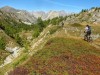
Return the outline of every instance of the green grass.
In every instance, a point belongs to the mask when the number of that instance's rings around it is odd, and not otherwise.
[[[53,57],[51,56],[57,55],[67,50],[67,51],[71,51],[69,52],[73,53],[73,55],[78,56],[85,53],[86,54],[94,54],[95,52],[96,55],[100,55],[100,52],[97,51],[99,50],[95,51],[96,48],[91,46],[90,44],[89,46],[89,43],[82,41],[84,40],[69,38],[54,38],[50,40],[49,40],[46,45],[48,46],[44,46],[46,47],[38,53],[37,52],[35,56],[38,57],[42,58],[41,57],[41,56],[44,57],[48,58],[49,57]],[[50,44],[52,45],[47,45]]]
[[[100,26],[91,26],[93,34],[99,34],[100,32]]]
[[[27,59],[28,59],[28,54],[27,53],[23,53],[21,57],[15,62],[13,64],[13,68],[17,67],[19,65]]]
[[[3,64],[4,60],[10,53],[4,50],[1,50],[0,48],[0,65]]]
[[[89,75],[93,74],[95,75],[99,75],[100,73],[99,73],[99,69],[98,64],[100,64],[100,60],[99,62],[100,56],[100,50],[97,49],[90,45],[86,42],[80,39],[70,38],[55,38],[57,37],[50,39],[45,45],[43,49],[39,51],[31,57],[29,61],[28,61],[23,65],[18,67],[18,68],[14,69],[14,72],[19,72],[18,74],[20,75],[27,70],[27,74],[25,75],[34,75],[32,74],[41,75],[75,75],[73,74],[78,75],[82,75],[80,74],[85,75],[85,74]],[[12,72],[8,75],[11,75],[13,72]],[[94,68],[93,72],[92,69],[92,68]],[[24,70],[23,68],[24,66]],[[17,69],[19,68],[19,70]],[[97,70],[98,72],[96,72]]]

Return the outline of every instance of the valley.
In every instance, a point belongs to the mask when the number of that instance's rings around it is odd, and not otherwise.
[[[76,14],[69,14],[65,15],[65,11],[63,15],[62,14],[55,11],[49,12],[50,13],[48,17],[47,16],[43,16],[44,12],[31,13],[31,14],[29,12],[16,9],[6,6],[8,7],[1,8],[0,11],[0,59],[0,75],[100,75],[100,71],[99,73],[100,67],[100,24],[99,26],[100,20],[100,8],[92,8],[88,10],[82,10],[80,13]],[[91,35],[93,40],[92,42],[88,42],[83,40],[84,36],[84,29],[87,24],[91,25],[92,31],[92,35]],[[62,26],[62,21],[64,24],[63,28]],[[32,16],[32,15],[34,15],[36,16]]]

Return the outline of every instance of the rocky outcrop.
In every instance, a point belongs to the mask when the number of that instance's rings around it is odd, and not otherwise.
[[[11,52],[13,53],[6,57],[7,58],[3,61],[5,62],[1,65],[0,66],[1,67],[2,67],[10,63],[17,57],[20,55],[22,49],[19,47],[10,48],[12,47],[6,47],[6,50],[10,52]]]
[[[100,8],[91,8],[93,9],[83,11],[77,14],[73,14],[67,17],[66,20],[67,23],[80,23],[84,22],[94,24],[99,24],[100,22]]]

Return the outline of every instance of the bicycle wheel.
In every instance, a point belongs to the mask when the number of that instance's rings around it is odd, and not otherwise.
[[[87,37],[88,36],[84,35],[84,40],[87,41]]]
[[[93,40],[91,36],[89,38],[89,42],[92,42]]]

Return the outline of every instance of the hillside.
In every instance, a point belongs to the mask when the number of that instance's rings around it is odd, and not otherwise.
[[[1,41],[0,44],[0,50],[2,50],[1,53],[4,52],[3,54],[5,55],[0,54],[2,55],[1,56],[0,67],[2,67],[11,62],[17,57],[19,56],[23,49],[26,50],[26,53],[28,48],[29,48],[30,44],[32,41],[33,40],[38,37],[45,27],[49,25],[50,21],[50,20],[42,21],[42,19],[41,18],[37,19],[37,23],[35,24],[30,25],[30,26],[26,24],[24,24],[21,20],[17,21],[12,16],[11,17],[9,13],[2,11],[0,11],[0,16],[1,14],[0,21],[0,29],[1,31],[0,36],[1,34],[0,41]],[[56,19],[52,20],[51,19],[51,24],[54,23],[56,24],[60,22],[60,20],[62,20],[62,18],[60,19],[61,18],[54,18]],[[2,39],[3,37],[3,41]]]
[[[24,64],[19,67],[15,68],[14,71],[9,73],[9,75],[39,75],[37,74],[42,75],[74,75],[74,74],[78,75],[82,74],[83,75],[87,74],[88,75],[94,74],[92,75],[98,75],[100,74],[99,70],[100,68],[99,64],[100,66],[100,50],[88,44],[88,43],[83,41],[79,39],[72,38],[68,38],[56,37],[57,38],[53,38],[46,43],[43,49],[39,51],[35,54]]]
[[[0,68],[1,66],[4,62],[7,62],[3,60],[7,59],[7,57],[13,53],[15,53],[13,52],[18,50],[16,49],[20,47],[18,43],[12,38],[5,33],[1,28],[0,31],[0,55],[1,53],[0,57],[1,61],[0,59]],[[9,60],[8,59],[8,61],[9,61]]]
[[[12,7],[8,6],[4,6],[6,7],[2,7],[0,10],[4,12],[10,14],[8,16],[13,18],[18,21],[20,20],[18,19],[22,20],[23,24],[24,22],[27,23],[25,22],[30,23],[35,23],[36,22],[36,18],[29,13],[28,11],[16,9]],[[23,18],[23,16],[24,16],[24,17]]]
[[[66,18],[67,23],[83,23],[96,24],[98,25],[100,22],[100,8],[98,7],[94,7],[88,10],[86,10],[86,9],[81,11],[80,13],[71,15],[67,17]]]
[[[84,42],[82,38],[83,32],[81,35],[80,33],[82,29],[83,27],[84,29],[84,25],[79,26],[67,25],[67,24],[62,28],[58,29],[55,33],[51,34],[48,39],[48,42],[46,42],[43,48],[38,51],[36,51],[36,53],[30,57],[27,61],[22,64],[21,64],[14,69],[14,70],[9,73],[9,75],[36,75],[34,74],[38,75],[38,74],[42,75],[46,74],[47,75],[57,75],[61,74],[66,75],[75,75],[73,74],[80,75],[80,74],[85,75],[83,74],[92,75],[90,74],[99,75],[100,73],[99,71],[100,67],[99,65],[100,61],[100,45],[99,41],[100,36],[98,37],[96,37],[97,33],[99,33],[98,30],[100,27],[100,26],[96,27],[95,26],[93,27],[95,30],[93,34],[92,34],[94,41],[91,43],[89,43],[85,41]],[[52,25],[50,29],[46,29],[49,30],[51,32],[54,27],[57,27]],[[42,44],[39,45],[39,46],[37,46],[36,50],[40,48],[39,47],[40,45],[42,46]],[[72,29],[76,29],[74,30],[72,32]],[[74,34],[75,33],[77,34]]]
[[[44,21],[40,18],[38,18],[36,23],[31,25],[26,24],[22,22],[23,21],[18,18],[13,18],[15,17],[10,15],[13,13],[8,13],[10,9],[11,10],[14,10],[10,12],[13,12],[20,11],[12,8],[8,9],[8,10],[3,8],[4,9],[0,11],[0,36],[1,34],[0,41],[0,51],[1,53],[0,58],[2,58],[2,60],[0,62],[0,75],[100,75],[99,68],[100,70],[100,36],[99,13],[100,8],[93,8],[89,10],[83,10],[78,14],[74,14],[64,17],[56,17],[51,19],[45,20]],[[89,42],[83,40],[84,34],[84,28],[86,24],[88,24],[91,26],[92,30],[92,37],[93,41]],[[39,16],[43,15],[43,12],[39,12],[38,14],[41,13]],[[61,24],[63,22],[64,22],[64,26],[63,28]],[[4,52],[3,56],[1,56],[2,54],[2,52]],[[56,11],[53,13],[57,13]],[[95,19],[95,23],[94,21],[93,19]]]

